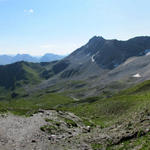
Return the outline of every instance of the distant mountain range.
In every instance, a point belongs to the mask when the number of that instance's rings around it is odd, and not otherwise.
[[[32,56],[28,54],[18,54],[14,56],[8,55],[0,55],[0,65],[4,65],[13,63],[21,61],[32,62],[36,63],[39,62],[50,62],[52,61],[59,60],[65,57],[65,56],[53,54],[52,53],[49,53],[45,54],[46,55],[40,57]]]

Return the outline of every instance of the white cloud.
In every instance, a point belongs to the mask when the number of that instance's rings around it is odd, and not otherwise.
[[[34,12],[34,10],[32,9],[25,9],[24,12],[28,14],[33,14]]]
[[[34,13],[34,11],[35,10],[31,9],[30,8],[29,13]]]

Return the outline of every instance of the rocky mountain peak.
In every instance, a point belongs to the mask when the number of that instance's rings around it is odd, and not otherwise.
[[[106,40],[101,36],[96,36],[92,37],[89,41],[89,43],[98,42]]]

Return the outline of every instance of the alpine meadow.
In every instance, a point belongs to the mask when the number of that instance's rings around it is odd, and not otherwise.
[[[134,3],[129,0],[124,1],[116,0],[59,0],[42,0],[0,0],[0,17],[1,21],[0,26],[0,150],[104,150],[150,150],[150,33],[149,29],[150,23],[150,12],[149,8],[150,2],[147,0],[135,0]]]

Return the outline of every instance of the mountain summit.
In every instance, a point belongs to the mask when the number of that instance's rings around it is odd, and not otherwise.
[[[82,47],[78,49],[69,56],[68,59],[74,57],[74,59],[77,59],[81,57],[84,58],[91,60],[91,62],[94,62],[99,65],[99,67],[106,69],[112,69],[118,66],[130,57],[137,56],[141,56],[146,54],[146,53],[150,48],[150,37],[146,36],[143,36],[130,39],[126,41],[112,40],[107,40],[102,37],[99,37],[95,36],[91,39],[90,39],[88,43]]]
[[[69,56],[58,62],[53,66],[52,71],[57,70],[56,74],[62,78],[66,78],[83,79],[94,76],[99,76],[114,69],[123,63],[128,59],[131,57],[135,57],[148,55],[150,51],[150,37],[146,36],[137,37],[130,39],[126,41],[120,41],[115,39],[109,40],[105,39],[102,37],[95,36],[89,40],[89,42],[80,48],[76,50],[71,54]]]

